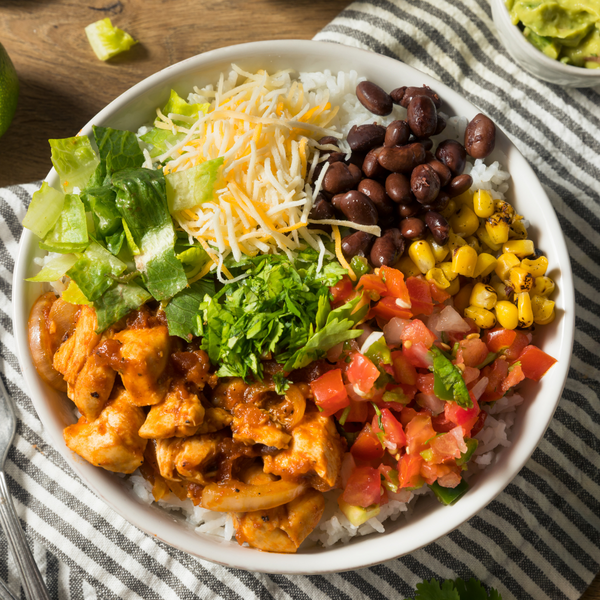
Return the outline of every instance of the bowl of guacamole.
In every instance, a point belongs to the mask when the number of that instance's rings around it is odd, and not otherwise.
[[[502,40],[509,53],[525,70],[539,78],[550,82],[573,87],[587,87],[600,85],[600,0],[492,0],[492,14]]]

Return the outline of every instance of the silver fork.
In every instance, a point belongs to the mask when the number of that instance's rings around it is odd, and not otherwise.
[[[0,520],[13,553],[14,558],[20,572],[25,595],[28,600],[50,600],[47,589],[31,553],[14,507],[7,484],[4,469],[5,461],[16,431],[17,420],[12,399],[7,392],[3,383],[0,378]]]

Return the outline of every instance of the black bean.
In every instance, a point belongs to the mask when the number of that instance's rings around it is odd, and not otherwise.
[[[363,256],[367,256],[374,239],[373,235],[362,231],[358,231],[346,237],[342,241],[342,250],[346,258],[350,259],[356,255]]]
[[[368,152],[363,162],[362,166],[362,170],[365,176],[369,178],[381,177],[385,175],[386,171],[379,163],[377,159],[378,155],[384,149],[382,147],[372,149]]]
[[[462,174],[466,163],[466,152],[464,147],[458,142],[449,139],[441,142],[438,147],[435,154],[436,158],[446,165],[452,172],[454,176]]]
[[[443,116],[438,113],[437,116],[437,123],[436,130],[434,134],[434,135],[438,135],[439,134],[445,129],[446,125],[446,120]]]
[[[404,86],[403,87],[397,88],[390,92],[390,98],[391,96],[393,102],[396,104],[400,105],[405,94],[407,88],[408,87]]]
[[[474,158],[479,159],[486,158],[494,150],[495,144],[496,129],[494,123],[485,115],[478,113],[469,123],[465,132],[465,148],[468,154]]]
[[[422,204],[430,204],[436,199],[440,190],[440,180],[437,174],[431,166],[427,164],[418,165],[411,173],[411,189],[417,200]]]
[[[347,219],[355,223],[366,225],[375,225],[378,220],[378,215],[377,210],[373,202],[364,194],[356,190],[352,190],[343,195],[334,197],[333,205],[340,209]]]
[[[386,134],[386,129],[374,123],[358,126],[354,125],[349,132],[347,137],[347,141],[353,151],[360,152],[367,152],[372,149],[382,145]]]
[[[365,153],[359,152],[352,152],[350,158],[348,162],[356,166],[360,169],[361,169],[365,159],[366,155]]]
[[[411,190],[410,181],[408,177],[400,173],[392,173],[386,178],[385,189],[390,198],[395,202],[405,204],[413,201],[413,198]]]
[[[370,81],[364,81],[359,83],[356,89],[356,94],[358,99],[365,108],[374,114],[381,116],[389,115],[392,111],[393,107],[393,103],[391,97],[382,88]]]
[[[450,228],[448,223],[444,216],[435,211],[430,211],[425,214],[425,221],[436,243],[441,246],[445,245],[448,241]]]
[[[335,212],[333,207],[331,203],[319,192],[311,210],[308,219],[314,220],[335,219]]]
[[[339,144],[340,140],[332,136],[325,136],[318,141],[319,145],[333,145],[339,148]]]
[[[433,145],[433,140],[430,139],[432,138],[421,138],[413,137],[410,141],[415,143],[417,142],[421,144],[426,152],[428,152],[432,149]]]
[[[432,167],[437,174],[440,180],[440,185],[442,187],[448,184],[452,177],[452,174],[449,168],[443,163],[434,158],[432,160],[428,160],[426,164]]]
[[[358,191],[368,196],[375,206],[380,217],[381,218],[386,218],[392,216],[395,212],[395,205],[394,203],[387,194],[383,185],[375,180],[369,179],[363,179],[359,184]]]
[[[422,205],[414,201],[409,203],[404,204],[404,203],[398,205],[398,212],[401,218],[408,218],[413,217],[420,213],[422,209]]]
[[[441,107],[441,101],[437,93],[436,93],[427,86],[421,87],[409,87],[399,88],[393,91],[393,101],[398,104],[399,104],[405,108],[407,108],[411,101],[416,96],[427,96],[433,101],[437,110]]]
[[[424,237],[426,229],[425,223],[420,219],[416,217],[411,217],[405,219],[401,221],[400,226],[400,230],[403,237],[410,240],[415,240]]]
[[[355,188],[360,180],[362,175],[359,168],[354,165],[347,165],[343,162],[333,162],[329,167],[324,177],[322,186],[325,191],[335,195]]]
[[[399,146],[407,144],[410,136],[410,129],[408,123],[405,121],[399,120],[395,120],[387,126],[384,141],[384,146],[388,147],[395,146]]]
[[[418,143],[414,143],[406,146],[394,147],[384,147],[378,155],[377,159],[380,165],[386,169],[393,172],[409,173],[418,165],[424,162],[425,158],[425,150],[422,144]]]
[[[450,196],[446,193],[444,189],[440,189],[440,191],[437,197],[432,204],[424,205],[421,206],[421,212],[433,211],[438,212],[442,212],[448,205],[450,198]]]
[[[375,240],[370,253],[370,258],[372,265],[376,268],[383,266],[393,266],[402,255],[404,251],[405,243],[400,231],[396,227],[385,231],[381,237]]]
[[[437,113],[436,108],[432,99],[426,96],[421,95],[413,97],[407,109],[407,120],[410,128],[414,135],[421,138],[427,138],[435,133],[437,126]]]
[[[467,174],[462,174],[453,178],[447,186],[446,189],[447,192],[450,197],[455,197],[465,192],[472,186],[473,180],[471,176]]]

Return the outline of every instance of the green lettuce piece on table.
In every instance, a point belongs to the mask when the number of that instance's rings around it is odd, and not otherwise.
[[[178,336],[187,341],[191,340],[192,336],[196,336],[200,335],[197,327],[197,318],[200,304],[206,295],[213,296],[215,293],[214,280],[201,279],[181,291],[172,298],[165,308],[165,312],[166,316],[170,335]]]
[[[62,254],[49,262],[40,270],[36,276],[26,279],[26,281],[35,282],[52,282],[56,281],[65,275],[70,268],[78,261],[78,256],[71,254]]]
[[[62,187],[66,193],[71,193],[75,187],[84,189],[100,162],[87,136],[78,136],[64,139],[50,139],[49,143],[51,147],[51,157],[52,163],[60,178]]]
[[[47,182],[43,182],[41,189],[34,193],[26,215],[22,222],[23,226],[31,231],[37,236],[42,239],[46,236],[56,223],[63,209],[65,201],[65,194],[49,186]]]
[[[94,52],[99,59],[105,61],[114,56],[122,52],[127,50],[132,46],[137,43],[128,33],[112,25],[110,18],[105,18],[89,25],[84,29],[89,42]]]
[[[111,179],[111,183],[117,193],[116,206],[122,216],[126,234],[130,235],[134,246],[140,251],[135,258],[136,267],[143,275],[148,291],[156,300],[167,300],[187,286],[187,279],[182,264],[174,254],[175,232],[172,220],[167,207],[164,176],[162,172],[140,168],[128,168],[115,173]]]
[[[169,173],[165,176],[167,199],[170,213],[187,209],[191,209],[205,202],[212,200],[215,182],[217,181],[219,167],[224,163],[223,156],[219,158],[207,161],[185,170]]]
[[[85,208],[83,203],[78,195],[70,194],[66,194],[64,198],[64,204],[61,212],[53,227],[39,244],[40,249],[56,252],[63,253],[79,252],[84,250],[87,246],[89,242]]]

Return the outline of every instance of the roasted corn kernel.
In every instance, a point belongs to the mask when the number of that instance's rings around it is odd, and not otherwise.
[[[465,237],[465,243],[475,249],[478,254],[482,251],[480,242],[479,241],[474,235],[470,235],[470,236]]]
[[[489,234],[485,226],[483,225],[478,228],[476,234],[481,243],[487,246],[495,252],[499,251],[501,248],[501,244],[494,243]]]
[[[450,199],[445,209],[439,212],[441,213],[448,221],[456,211],[458,207],[457,206],[456,202],[452,199]]]
[[[510,219],[504,214],[500,212],[496,212],[486,219],[485,226],[488,233],[491,239],[494,244],[503,244],[508,241],[509,233]]]
[[[495,212],[500,212],[507,216],[511,220],[508,222],[512,223],[514,219],[516,214],[514,209],[511,204],[506,201],[501,199],[496,199],[494,203]]]
[[[464,316],[473,319],[477,326],[483,329],[488,329],[494,327],[496,323],[496,317],[494,313],[486,309],[474,306],[468,306],[464,312]]]
[[[495,271],[499,278],[503,281],[507,279],[511,269],[520,265],[520,261],[517,256],[509,252],[502,254],[497,260],[497,264],[495,268]]]
[[[479,220],[477,216],[469,206],[465,204],[463,205],[456,214],[451,217],[449,223],[455,233],[465,237],[473,235],[479,227]]]
[[[435,267],[436,261],[429,243],[425,240],[419,240],[413,242],[409,247],[408,253],[410,257],[421,273],[425,274],[431,269]]]
[[[532,240],[510,240],[502,245],[502,253],[511,253],[517,256],[522,259],[528,256],[534,255],[535,251],[534,244]]]
[[[448,261],[444,261],[438,265],[442,270],[444,274],[448,281],[452,281],[458,277],[458,273],[455,272],[452,268],[452,262]]]
[[[429,270],[426,275],[426,279],[429,281],[433,281],[436,286],[441,289],[447,289],[450,285],[450,283],[444,274],[443,269],[436,267]]]
[[[472,247],[465,245],[454,251],[452,261],[452,267],[454,271],[460,275],[463,275],[469,277],[473,277],[478,258],[477,253]]]
[[[528,292],[522,292],[515,295],[517,303],[519,327],[524,328],[530,327],[533,323],[533,314],[530,296]]]
[[[473,193],[470,189],[461,194],[454,198],[457,208],[461,209],[461,206],[466,206],[472,210],[474,209],[473,200]]]
[[[494,271],[498,262],[497,259],[488,253],[483,252],[478,255],[474,275],[474,277],[485,277]]]
[[[509,272],[508,282],[517,294],[524,292],[529,292],[533,286],[533,276],[527,271],[520,266],[518,267],[513,267]]]
[[[528,235],[528,232],[521,219],[515,219],[510,226],[509,239],[513,239],[517,240],[526,239]]]
[[[537,295],[530,295],[532,309],[534,322],[537,324],[546,324],[551,318],[552,320],[555,309],[555,302],[554,302],[543,296]]]
[[[521,267],[530,273],[535,278],[539,277],[544,276],[547,270],[548,266],[548,261],[545,256],[541,256],[534,260],[525,258],[521,262]]]
[[[452,296],[456,296],[459,292],[461,288],[460,287],[460,281],[458,277],[457,277],[451,281],[449,286],[445,291]]]
[[[536,277],[534,280],[534,284],[530,292],[533,295],[538,295],[547,297],[551,295],[555,289],[555,285],[554,281],[550,278],[546,276]]]
[[[535,321],[537,325],[545,325],[549,324],[554,321],[556,315],[556,311],[554,309],[546,320],[541,320]]]
[[[506,329],[515,329],[518,325],[518,308],[511,302],[504,300],[499,300],[495,306],[495,312],[499,325]]]
[[[466,243],[462,237],[455,234],[451,228],[449,234],[447,245],[451,254],[453,255],[455,250],[461,247],[466,245]]]
[[[494,212],[494,201],[488,190],[479,190],[474,193],[473,199],[474,211],[477,216],[483,218],[490,217]]]
[[[405,276],[405,277],[416,276],[422,273],[412,260],[409,255],[403,255],[399,260],[394,266],[395,268],[400,270]]]
[[[433,238],[433,237],[430,233],[425,240],[429,243],[436,261],[436,263],[440,263],[445,259],[449,252],[447,244],[442,246],[438,245]]]
[[[470,296],[470,304],[473,306],[490,310],[497,304],[497,295],[493,287],[479,282],[474,286]]]
[[[500,281],[494,278],[490,283],[496,292],[499,301],[511,301],[514,293],[512,287],[506,285],[504,281]]]
[[[454,297],[454,307],[457,312],[461,315],[463,315],[466,309],[470,304],[470,297],[474,284],[467,284],[460,288],[458,292]],[[455,281],[459,281],[457,278]]]

